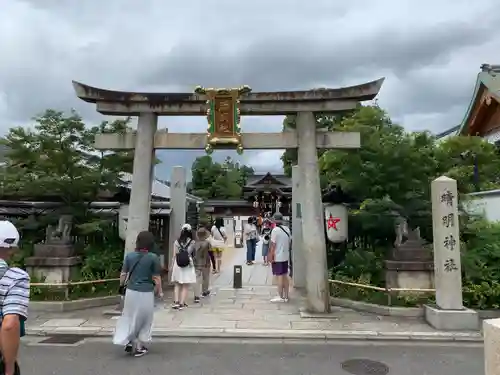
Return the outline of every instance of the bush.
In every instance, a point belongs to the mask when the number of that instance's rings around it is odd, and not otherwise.
[[[119,281],[108,281],[110,282],[78,285],[71,285],[67,287],[59,287],[31,286],[31,300],[36,301],[56,301],[75,300],[87,298],[103,297],[117,294],[119,283]],[[43,283],[43,280],[34,280],[32,277],[32,283]]]
[[[373,250],[365,249],[356,249],[347,252],[342,262],[338,266],[331,268],[331,277],[338,280],[363,280],[363,283],[381,287],[385,287],[385,281],[384,262],[386,250],[383,248],[377,248]]]
[[[462,230],[462,237],[463,241],[461,251],[464,297],[464,305],[470,308],[483,309],[496,309],[500,307],[500,222],[490,223],[483,219],[476,219],[467,223]]]
[[[500,309],[500,247],[500,222],[492,223],[482,219],[469,219],[462,222],[461,235],[461,253],[464,305],[469,308],[478,309]],[[383,262],[385,258],[386,248],[376,248],[372,249],[358,249],[347,252],[342,262],[331,269],[331,277],[337,280],[381,287],[385,287],[385,274]],[[350,286],[337,285],[332,286],[332,295],[341,298],[345,298],[380,304],[387,304],[389,299],[385,292]],[[418,306],[424,303],[433,303],[435,296],[423,295],[413,296],[392,296],[390,305],[401,306]]]
[[[95,220],[79,226],[85,227],[86,231],[78,237],[75,247],[82,260],[79,276],[71,280],[75,282],[118,278],[122,267],[124,243],[119,237],[116,226],[110,220],[101,220],[97,221]],[[117,293],[118,287],[118,280],[102,283],[92,283],[81,285],[71,285],[67,287],[51,287],[31,286],[31,296],[33,300],[57,301],[113,295]],[[22,233],[20,247],[20,251],[16,253],[13,259],[9,262],[11,266],[25,269],[25,258],[33,255],[34,244],[40,242],[42,237],[34,230],[30,232],[21,226]],[[31,280],[33,284],[46,282],[31,275]],[[43,227],[38,226],[36,231],[44,233]]]

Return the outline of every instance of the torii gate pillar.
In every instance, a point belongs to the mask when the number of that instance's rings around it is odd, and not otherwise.
[[[134,251],[136,246],[136,240],[138,233],[149,229],[151,192],[152,188],[154,164],[154,141],[157,128],[157,115],[153,113],[141,113],[138,117],[137,133],[133,166],[133,176],[131,186],[130,200],[129,204],[125,246],[125,255],[129,252]]]
[[[298,151],[298,165],[302,183],[305,188],[301,189],[302,225],[303,242],[302,247],[306,265],[306,285],[308,310],[318,312],[330,312],[330,300],[325,237],[324,236],[324,216],[322,206],[318,164],[316,137],[316,120],[313,112],[298,112],[296,120],[296,127],[299,144]]]

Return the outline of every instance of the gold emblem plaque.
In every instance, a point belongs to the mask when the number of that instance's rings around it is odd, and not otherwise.
[[[206,152],[210,154],[217,148],[227,148],[233,144],[239,154],[243,152],[241,128],[240,123],[240,111],[239,107],[240,103],[239,97],[252,91],[249,86],[243,86],[239,88],[227,89],[221,88],[217,89],[211,88],[207,89],[199,86],[195,89],[195,94],[206,95],[208,98],[207,103],[207,119],[208,123],[207,130],[207,141]]]

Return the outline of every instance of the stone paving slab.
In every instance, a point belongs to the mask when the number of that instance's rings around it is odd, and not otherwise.
[[[355,311],[348,308],[333,306],[331,314],[304,314],[303,308],[305,300],[299,293],[293,292],[289,303],[274,304],[269,301],[276,293],[275,287],[269,284],[268,272],[269,268],[259,264],[247,267],[247,272],[251,274],[243,288],[235,290],[228,284],[227,277],[221,278],[225,271],[213,280],[215,295],[205,299],[198,305],[192,305],[181,311],[172,310],[169,306],[172,296],[167,296],[165,303],[158,303],[155,312],[153,333],[154,337],[185,338],[216,338],[255,339],[302,340],[306,339],[323,340],[349,339],[370,340],[428,340],[451,341],[483,341],[480,332],[449,332],[437,331],[418,318],[400,318]],[[108,308],[95,308],[64,313],[31,314],[27,322],[27,335],[46,335],[69,334],[92,336],[112,336],[118,316],[103,315]],[[232,265],[240,259],[244,261],[244,249],[233,249],[240,252],[231,257],[225,256],[226,268],[232,273]],[[249,281],[257,284],[259,279],[262,285],[248,285]]]
[[[86,322],[86,319],[50,319],[45,322],[45,323],[41,324],[42,327],[75,327],[80,326]]]
[[[411,340],[426,341],[437,341],[448,342],[452,341],[471,342],[483,342],[482,334],[475,332],[397,332],[342,330],[320,330],[316,329],[304,330],[289,329],[227,328],[215,327],[211,328],[201,327],[180,327],[176,328],[153,328],[153,336],[160,338],[206,338],[257,339],[262,338],[290,340],[340,340],[344,339],[355,340],[376,340],[407,341]],[[89,336],[98,336],[111,337],[113,333],[113,328],[77,327],[53,327],[44,329],[39,328],[27,328],[27,335],[53,336],[60,334],[69,334]]]

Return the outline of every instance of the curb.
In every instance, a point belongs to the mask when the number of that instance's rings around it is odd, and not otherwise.
[[[308,340],[326,341],[343,339],[354,340],[409,341],[457,342],[483,342],[482,334],[478,332],[410,332],[354,331],[307,330],[274,330],[206,328],[192,329],[180,329],[158,328],[153,330],[153,336],[161,338],[207,338],[256,339]],[[112,337],[115,328],[85,327],[40,327],[38,328],[27,328],[27,335],[34,336],[79,335],[90,337]]]
[[[107,296],[66,301],[30,301],[29,308],[29,313],[65,312],[67,312],[92,308],[116,305],[120,303],[121,296],[111,295],[113,296]]]
[[[393,316],[411,318],[417,318],[424,317],[424,307],[401,307],[387,306],[352,300],[341,298],[331,297],[330,301],[333,307],[337,306],[345,308],[349,308],[357,311],[366,312],[379,315],[388,316]]]

